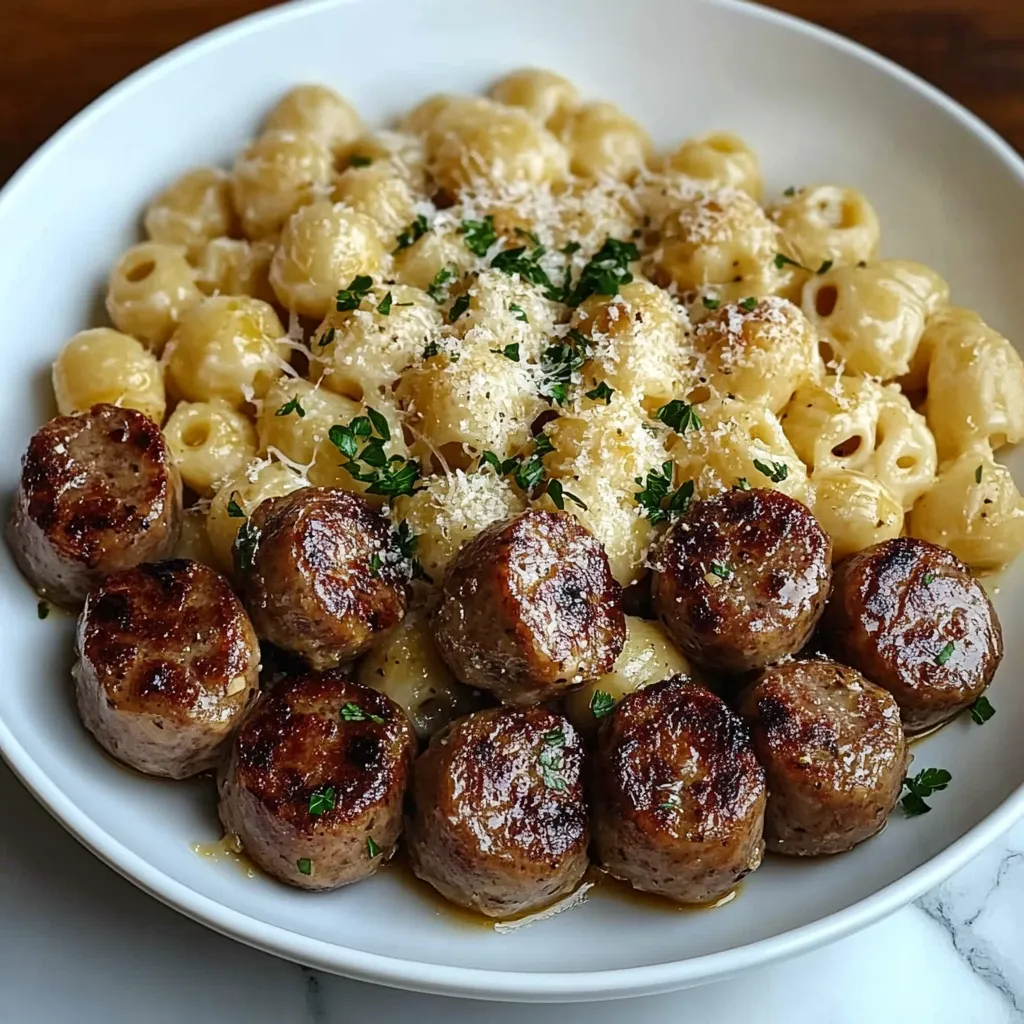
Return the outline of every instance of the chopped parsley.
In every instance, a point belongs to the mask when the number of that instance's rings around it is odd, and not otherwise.
[[[514,316],[516,320],[525,323],[529,323],[528,316],[522,307],[518,304],[514,303],[510,303],[508,309]]]
[[[275,416],[283,417],[295,412],[299,418],[304,418],[306,413],[299,400],[298,396],[294,396],[286,403],[276,410]]]
[[[447,300],[448,294],[448,286],[458,276],[456,270],[452,267],[445,267],[438,271],[427,289],[428,295],[438,304],[442,304]]]
[[[377,857],[381,854],[381,849],[372,837],[367,836],[367,850],[369,858],[373,859]]]
[[[398,252],[412,245],[429,230],[429,223],[425,215],[420,214],[398,235],[396,241],[397,243],[394,252]]]
[[[747,312],[753,312],[757,306],[757,299],[754,297],[747,297],[739,302],[738,305]]]
[[[373,282],[371,277],[367,275],[358,275],[350,283],[347,288],[337,292],[336,299],[336,309],[340,312],[358,309],[364,297],[370,292]]]
[[[955,641],[948,641],[935,657],[934,661],[936,665],[941,667],[947,664],[955,650]]]
[[[976,469],[974,474],[976,482],[980,483],[982,479],[983,468],[981,464]]]
[[[788,197],[793,197],[796,193],[796,189],[794,186],[790,186],[785,189],[783,194]]]
[[[605,691],[597,690],[593,694],[589,703],[589,707],[593,715],[596,719],[600,719],[611,713],[614,709],[615,705],[615,701],[611,694]]]
[[[544,373],[544,381],[540,390],[542,396],[559,405],[565,405],[568,400],[569,387],[576,382],[576,377],[589,357],[592,340],[573,328],[566,338],[546,348],[541,357],[541,366]]]
[[[419,538],[410,528],[408,522],[403,520],[391,534],[391,539],[398,550],[403,560],[408,563],[411,568],[411,574],[413,578],[433,582],[430,576],[425,571],[416,556]]]
[[[363,167],[370,166],[373,162],[373,158],[360,154],[353,154],[349,159],[349,167]]]
[[[585,510],[587,505],[575,495],[565,489],[559,479],[546,479],[546,469],[543,463],[543,457],[553,451],[554,447],[548,435],[542,432],[533,436],[534,448],[528,457],[518,454],[502,461],[493,451],[482,451],[481,461],[491,466],[499,476],[511,476],[516,484],[533,499],[546,493],[559,510],[564,510],[566,498]]]
[[[562,300],[564,289],[554,285],[547,273],[539,262],[545,251],[544,246],[537,246],[529,252],[522,246],[504,250],[496,254],[492,260],[490,266],[509,275],[518,275],[522,279],[545,289],[545,296],[553,300]]]
[[[437,341],[431,340],[425,347],[422,354],[422,359],[428,359],[438,355],[440,350]]]
[[[245,513],[238,501],[235,499],[239,492],[235,491],[231,494],[226,510],[229,518],[246,518]]]
[[[912,778],[908,777],[904,779],[904,785],[908,791],[901,801],[905,814],[909,817],[915,816],[929,812],[932,807],[924,801],[934,792],[944,790],[951,780],[951,774],[944,769],[928,768],[923,770]]]
[[[421,467],[418,460],[395,455],[388,456],[385,446],[391,439],[390,428],[384,416],[371,407],[367,407],[366,416],[357,416],[347,425],[334,424],[328,431],[329,439],[347,459],[341,466],[356,480],[368,485],[365,493],[393,497],[415,493],[421,474]]]
[[[923,585],[927,587],[931,585],[934,581],[935,577],[933,573],[929,572],[924,575],[923,580]]]
[[[497,240],[497,235],[494,229],[493,216],[488,215],[481,220],[462,220],[461,229],[466,247],[475,255],[479,257],[484,257]]]
[[[371,721],[380,725],[385,721],[382,717],[366,711],[353,702],[346,702],[340,710],[340,716],[343,721],[350,722],[354,722]]]
[[[665,801],[658,805],[659,809],[672,810],[678,810],[681,806],[681,797],[676,793],[672,793],[667,796]]]
[[[489,349],[490,352],[501,355],[510,360],[516,362],[520,362],[520,348],[519,343],[510,343],[499,349]]]
[[[254,526],[250,520],[246,520],[238,530],[234,544],[238,569],[243,572],[252,569],[259,541],[260,531]]]
[[[721,304],[721,300],[715,297],[705,296],[702,299],[703,306],[710,311],[717,310]]]
[[[389,290],[376,308],[378,313],[384,316],[390,315],[391,307],[392,309],[393,297],[391,291]]]
[[[671,461],[665,461],[660,470],[654,469],[648,470],[646,478],[636,477],[634,482],[643,489],[635,493],[634,498],[643,510],[646,517],[652,524],[676,518],[686,513],[693,501],[694,485],[692,480],[685,481],[678,489],[672,490],[674,468]]]
[[[834,265],[832,260],[824,260],[816,272],[817,275],[822,275],[828,272]]]
[[[335,340],[336,330],[334,327],[329,327],[321,336],[317,346],[322,348],[328,346]]]
[[[49,604],[45,601],[40,600],[37,604],[37,616],[39,620],[44,620],[49,616],[50,610]]]
[[[569,242],[559,250],[563,254],[570,257],[580,250],[582,246],[579,242],[574,240]]]
[[[448,319],[450,323],[455,323],[468,309],[470,305],[470,298],[467,292],[456,298],[449,311]]]
[[[774,259],[774,264],[777,269],[781,269],[788,265],[806,270],[807,268],[797,261],[787,256],[780,252],[776,252]]]
[[[713,561],[710,566],[710,571],[713,575],[722,580],[728,580],[732,575],[732,570],[724,563]]]
[[[568,789],[568,784],[563,774],[565,765],[564,760],[564,750],[566,739],[563,728],[558,728],[545,733],[542,740],[542,746],[537,758],[543,783],[549,788],[562,792]]]
[[[788,467],[786,464],[779,462],[764,463],[759,460],[753,459],[753,467],[773,482],[779,483],[787,479],[788,475]]]
[[[310,795],[308,809],[310,815],[315,817],[335,808],[336,804],[335,793],[335,789],[332,785],[324,788],[316,790]]]
[[[565,505],[565,499],[569,499],[579,507],[587,511],[587,505],[577,496],[570,492],[565,490],[560,480],[556,479],[552,479],[548,481],[545,492],[559,511],[564,511]]]
[[[996,711],[989,701],[986,696],[982,695],[969,705],[968,709],[972,719],[977,724],[983,724],[993,717],[996,713]]]
[[[297,867],[300,873],[309,877],[312,873],[312,861],[308,858],[301,858],[297,860]]]
[[[605,381],[600,381],[592,390],[585,392],[585,397],[598,401],[603,400],[606,404],[610,404],[611,399],[615,392]]]
[[[681,400],[675,399],[659,408],[655,413],[655,417],[681,435],[685,434],[688,429],[698,430],[702,427],[702,423],[693,405]]]
[[[746,491],[751,490],[751,486],[745,477],[740,477],[733,486],[731,490]]]
[[[633,276],[629,269],[629,264],[639,258],[639,252],[635,244],[608,237],[602,247],[584,267],[575,285],[567,295],[566,300],[570,305],[578,305],[593,295],[613,296],[619,293],[620,287],[633,281]]]
[[[383,565],[383,561],[378,553],[374,552],[371,556],[369,563],[369,570],[371,574],[376,577],[379,577],[380,571]]]

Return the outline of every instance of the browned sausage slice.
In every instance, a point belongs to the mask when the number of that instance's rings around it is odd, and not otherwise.
[[[949,550],[915,538],[897,538],[874,545],[844,560],[837,568],[832,592],[819,635],[832,654],[892,693],[900,707],[905,728],[910,733],[923,731],[953,716],[976,699],[989,684],[1004,654],[1001,625],[982,585],[970,575],[968,568]]]
[[[588,828],[581,776],[583,753],[579,737],[567,720],[542,708],[494,708],[465,717],[434,736],[427,751],[416,762],[413,788],[414,810],[406,826],[409,853],[414,872],[451,901],[491,917],[507,917],[544,906],[573,891],[587,867]]]
[[[706,668],[735,673],[762,668],[800,650],[811,636],[827,598],[831,576],[831,541],[808,509],[800,502],[778,491],[755,489],[726,492],[695,504],[687,515],[672,526],[654,560],[653,603],[669,634],[690,658]]]
[[[181,517],[181,482],[158,425],[136,410],[101,404],[84,413],[53,419],[35,434],[22,461],[22,473],[7,530],[8,542],[21,569],[40,594],[59,604],[77,608],[90,590],[112,572],[169,556],[177,540]]]
[[[761,863],[764,846],[762,835],[766,796],[764,772],[756,760],[744,722],[710,691],[683,679],[673,678],[627,695],[601,726],[594,763],[593,816],[594,851],[601,866],[638,888],[683,903],[703,903],[719,899]]]
[[[235,552],[244,599],[259,636],[301,656],[314,670],[330,669],[368,649],[377,637],[394,627],[405,614],[411,569],[395,545],[387,520],[360,497],[340,489],[307,488],[263,501],[240,533]]]
[[[823,659],[788,662],[770,669],[741,696],[739,707],[751,728],[755,752],[767,775],[769,793],[765,822],[765,840],[769,851],[798,856],[816,856],[843,852],[880,831],[900,796],[908,758],[907,747],[896,704],[891,695],[849,667]]]
[[[260,655],[257,639],[245,612],[226,580],[212,569],[185,559],[143,565],[110,575],[87,599],[77,625],[75,678],[78,707],[85,726],[111,755],[143,772],[180,779],[214,767],[226,739],[257,692]]]
[[[220,782],[220,818],[226,830],[238,836],[248,856],[269,874],[290,885],[313,890],[331,889],[360,880],[374,873],[394,854],[402,828],[402,806],[415,751],[414,733],[402,709],[382,694],[349,681],[336,672],[285,680],[259,700],[236,734]]]
[[[611,670],[626,638],[620,591],[601,544],[570,514],[531,510],[488,528],[460,551],[446,575],[434,620],[440,652],[455,675],[467,685],[490,691],[504,703],[530,705],[566,693]]]

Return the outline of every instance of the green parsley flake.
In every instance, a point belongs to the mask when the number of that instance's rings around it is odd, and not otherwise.
[[[37,604],[37,616],[39,620],[44,620],[49,616],[50,610],[49,604],[45,601],[40,600]]]
[[[393,299],[391,291],[389,290],[381,301],[377,306],[377,312],[384,316],[389,316],[392,307]]]
[[[600,381],[592,390],[585,392],[585,397],[598,401],[603,400],[606,404],[610,404],[612,396],[615,394],[615,390],[608,385],[605,381]]]
[[[368,855],[371,860],[377,858],[381,853],[381,849],[372,837],[367,837],[367,849]]]
[[[420,214],[398,235],[396,240],[397,244],[394,252],[398,252],[412,245],[429,230],[429,223],[425,215]]]
[[[754,297],[749,297],[740,301],[738,305],[747,312],[753,312],[757,306],[757,299]]]
[[[391,432],[386,417],[371,407],[367,407],[366,416],[357,416],[347,425],[334,424],[327,433],[330,440],[346,459],[342,466],[355,480],[369,484],[365,493],[392,497],[413,494],[417,490],[421,475],[421,466],[417,460],[395,455],[388,456],[385,446],[391,439]]]
[[[248,519],[239,529],[234,544],[235,557],[238,569],[243,572],[250,570],[253,566],[261,532]]]
[[[452,281],[456,279],[458,275],[456,270],[451,267],[446,267],[438,271],[427,290],[428,295],[438,304],[443,304],[448,299],[448,287]]]
[[[296,861],[299,872],[304,875],[309,876],[312,874],[312,861],[308,858],[301,858]]]
[[[454,323],[467,311],[470,305],[470,296],[465,293],[456,298],[449,311],[449,322]]]
[[[675,399],[659,408],[655,413],[655,417],[681,435],[685,434],[688,429],[698,430],[702,427],[702,423],[693,405],[681,400]]]
[[[764,463],[754,458],[752,466],[774,483],[779,483],[788,478],[788,467],[786,464],[779,462]]]
[[[339,291],[336,296],[336,308],[338,312],[350,311],[358,309],[364,297],[370,292],[373,283],[371,277],[367,275],[357,275],[350,283],[347,288]]]
[[[980,464],[975,471],[975,479],[977,483],[981,483],[983,468]]]
[[[725,563],[715,562],[713,561],[710,566],[710,572],[715,576],[723,580],[728,580],[732,575],[732,571]]]
[[[934,581],[935,577],[933,573],[929,572],[924,575],[923,580],[923,585],[927,587],[931,585]]]
[[[797,261],[779,252],[774,256],[774,264],[777,269],[781,269],[788,265],[801,269],[808,269]]]
[[[335,789],[332,785],[324,788],[316,790],[310,795],[308,809],[310,815],[315,817],[333,809],[336,805],[335,794]]]
[[[596,719],[600,719],[611,713],[614,709],[615,705],[615,701],[611,694],[605,691],[599,690],[594,692],[588,706]]]
[[[671,461],[666,461],[662,466],[660,472],[656,469],[648,470],[646,478],[636,477],[634,482],[643,489],[634,494],[634,498],[646,517],[652,524],[676,518],[688,512],[693,500],[694,484],[692,480],[685,481],[678,489],[672,490],[674,468]]]
[[[317,345],[322,348],[330,345],[335,340],[336,334],[336,328],[331,327],[322,334]]]
[[[542,746],[537,758],[543,783],[549,788],[562,792],[568,790],[568,783],[563,774],[565,765],[564,760],[564,750],[566,742],[566,737],[562,728],[557,728],[544,734],[542,741]]]
[[[373,163],[373,158],[359,154],[353,154],[349,159],[349,166],[359,168],[369,166]]]
[[[790,186],[785,189],[783,194],[788,197],[793,197],[796,193],[796,189],[794,186]]]
[[[985,695],[981,695],[968,707],[972,720],[977,724],[983,724],[993,717],[997,712]]]
[[[368,720],[378,724],[383,724],[384,719],[377,715],[366,711],[353,702],[347,702],[340,710],[340,717],[347,722],[360,722]]]
[[[901,801],[905,814],[909,817],[915,816],[929,812],[931,808],[925,801],[934,792],[944,790],[951,780],[951,774],[944,769],[926,768],[912,778],[908,777],[904,779],[904,785],[908,791]]]
[[[494,229],[493,216],[487,216],[481,220],[462,220],[461,229],[466,247],[476,256],[483,258],[498,239]]]
[[[234,490],[231,495],[226,508],[229,518],[247,518],[244,511],[236,498],[239,492]]]
[[[508,309],[514,316],[516,320],[524,323],[528,323],[528,316],[521,306],[515,303],[510,303]]]
[[[948,641],[938,653],[934,660],[936,665],[941,667],[947,664],[955,650],[955,641]]]
[[[384,564],[378,552],[374,552],[371,556],[369,563],[369,570],[371,575],[379,578],[380,570]]]
[[[717,310],[721,304],[721,300],[715,297],[709,296],[704,296],[702,299],[703,306],[710,311]]]
[[[294,412],[300,418],[304,418],[306,413],[297,396],[295,396],[276,410],[275,416],[281,417],[286,416]]]
[[[746,491],[751,490],[751,486],[745,477],[740,477],[733,486],[731,490]]]
[[[828,272],[834,265],[832,260],[824,260],[816,272],[818,275],[822,275]]]
[[[519,343],[510,343],[499,349],[490,349],[489,351],[495,354],[499,354],[512,361],[516,362],[520,362],[520,348]]]
[[[578,280],[565,299],[569,305],[577,306],[588,298],[594,295],[611,296],[618,294],[620,287],[633,281],[633,276],[629,268],[630,263],[639,259],[639,251],[634,243],[621,241],[608,236],[602,247],[586,265],[583,269]]]

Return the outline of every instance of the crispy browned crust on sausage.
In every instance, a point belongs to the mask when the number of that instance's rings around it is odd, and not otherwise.
[[[533,509],[488,528],[461,550],[446,574],[434,619],[440,652],[456,676],[467,685],[488,690],[504,703],[528,705],[562,695],[611,670],[626,638],[621,589],[613,577],[601,544],[572,515]]]
[[[210,568],[186,559],[146,564],[113,574],[89,595],[78,622],[76,642],[76,695],[83,722],[111,755],[147,773],[181,778],[213,767],[234,725],[257,693],[260,656],[258,642],[247,615],[225,579]]]
[[[87,412],[51,420],[33,436],[22,462],[22,474],[7,529],[8,542],[20,568],[40,594],[59,604],[76,608],[94,586],[112,572],[169,556],[176,542],[181,520],[181,483],[158,425],[136,410],[100,403]]]
[[[395,626],[405,614],[408,597],[409,568],[394,543],[387,520],[361,498],[341,489],[305,488],[285,496],[268,499],[257,508],[246,528],[256,536],[255,549],[247,565],[236,557],[245,602],[260,637],[302,656],[313,669],[331,669],[367,650],[374,640]]]
[[[839,660],[860,670],[867,678],[891,692],[900,708],[907,733],[923,731],[953,716],[976,699],[989,684],[1004,654],[1000,622],[981,584],[971,576],[967,567],[950,551],[916,538],[895,538],[866,549],[844,560],[837,568],[832,592],[819,633],[826,647]]]
[[[822,658],[787,662],[768,670],[740,696],[739,709],[751,728],[755,752],[766,773],[769,793],[765,821],[765,839],[768,851],[797,856],[816,856],[844,852],[881,830],[900,795],[909,755],[896,703],[888,692],[870,682],[854,669]]]
[[[762,835],[766,795],[764,773],[755,758],[744,722],[710,691],[679,676],[627,695],[601,726],[593,765],[592,820],[595,857],[606,870],[636,887],[684,903],[702,903],[719,899],[760,864],[764,846]]]
[[[412,811],[405,827],[412,870],[449,900],[492,917],[505,917],[542,907],[573,891],[587,867],[588,826],[582,779],[583,751],[579,737],[567,720],[543,708],[495,708],[467,716],[435,736],[415,764]]]
[[[776,490],[729,491],[695,504],[687,515],[672,526],[655,558],[653,604],[671,637],[697,663],[711,669],[735,673],[761,668],[801,649],[811,635],[823,609],[831,578],[831,541],[809,510],[800,502]]]
[[[403,710],[386,696],[349,680],[338,671],[283,681],[260,698],[235,735],[229,758],[220,778],[220,818],[226,830],[239,836],[247,854],[268,873],[289,884],[306,889],[331,889],[370,876],[395,853],[402,827],[402,806],[415,752],[415,736]],[[334,805],[311,814],[311,797],[329,792]]]

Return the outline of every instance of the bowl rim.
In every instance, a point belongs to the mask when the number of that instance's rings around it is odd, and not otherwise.
[[[55,819],[102,861],[156,899],[224,936],[290,960],[362,981],[433,994],[492,1000],[540,1002],[606,999],[658,993],[714,981],[836,941],[883,918],[937,886],[1002,835],[1024,815],[1024,781],[999,806],[938,855],[862,900],[790,931],[733,948],[676,961],[591,972],[526,972],[460,967],[409,960],[353,949],[260,921],[197,892],[158,869],[119,842],[81,810],[48,777],[0,717],[0,753],[24,785]],[[196,54],[215,50],[281,22],[307,17],[321,10],[354,5],[364,0],[293,0],[225,24],[179,46],[132,73],[86,106],[37,149],[0,189],[0,220],[17,202],[25,181],[67,141],[88,130],[92,121],[147,83],[191,61]],[[815,39],[870,66],[944,110],[999,157],[1024,188],[1024,161],[1003,138],[965,107],[922,78],[860,44],[796,16],[744,0],[686,0],[692,4],[731,10]]]

